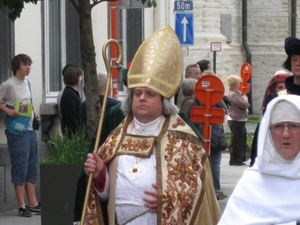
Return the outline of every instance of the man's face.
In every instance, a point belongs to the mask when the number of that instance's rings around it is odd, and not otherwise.
[[[199,67],[192,67],[191,73],[189,74],[188,78],[192,78],[197,79],[197,80],[201,78],[201,71]]]
[[[163,109],[162,96],[158,93],[154,91],[151,89],[145,87],[141,87],[139,88],[135,88],[133,92],[133,97],[132,108],[133,114],[137,119],[139,121],[143,123],[147,123],[152,121],[154,120],[163,114]]]
[[[31,70],[31,64],[26,63],[22,63],[21,61],[19,69],[18,68],[17,73],[19,73],[19,74],[24,76],[28,76]]]
[[[300,77],[300,55],[292,55],[291,58],[291,70],[294,76],[299,77]]]

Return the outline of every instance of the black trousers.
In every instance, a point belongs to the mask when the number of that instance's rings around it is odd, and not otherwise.
[[[240,164],[245,161],[246,161],[246,152],[247,148],[249,148],[247,145],[247,137],[246,122],[242,121],[237,121],[229,120],[228,123],[231,133],[231,140],[229,145],[230,159],[229,164],[232,165],[236,164]]]

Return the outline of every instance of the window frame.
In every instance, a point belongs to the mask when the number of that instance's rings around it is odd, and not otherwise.
[[[44,64],[44,90],[45,102],[53,102],[56,98],[60,90],[64,88],[63,80],[62,75],[59,84],[61,89],[57,91],[51,91],[50,70],[51,72],[50,65],[51,64],[50,55],[51,55],[50,50],[51,48],[53,51],[53,46],[50,46],[50,40],[51,24],[50,6],[50,2],[54,3],[58,3],[59,11],[59,18],[58,16],[60,26],[59,31],[59,49],[57,49],[61,61],[58,67],[58,71],[56,72],[57,76],[61,75],[61,71],[62,67],[66,64],[66,31],[65,20],[66,22],[65,13],[65,0],[59,1],[43,1],[43,12],[44,30],[43,34],[44,40],[43,42],[44,46],[44,54],[43,58]]]

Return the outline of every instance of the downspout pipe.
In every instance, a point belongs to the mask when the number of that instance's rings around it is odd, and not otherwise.
[[[291,36],[296,37],[296,28],[297,12],[297,0],[292,0],[291,9]]]
[[[252,54],[250,48],[248,44],[247,36],[247,0],[242,0],[242,40],[243,46],[245,50],[246,54],[246,62],[248,62],[252,67]],[[252,93],[252,86],[251,77],[249,81],[248,81],[250,84],[250,91],[248,94],[248,99],[250,104],[249,113],[252,114],[253,114]]]
[[[118,50],[115,44],[110,46],[111,54],[111,64],[112,70],[111,68],[112,76],[112,97],[116,99],[118,99],[118,67],[116,63],[117,60],[119,56],[118,55]],[[108,4],[110,4],[110,38],[113,39],[118,40],[118,32],[117,13],[117,3],[116,1],[112,1]]]

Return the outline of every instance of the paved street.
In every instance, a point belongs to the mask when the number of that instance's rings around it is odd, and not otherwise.
[[[229,153],[227,152],[223,152],[223,154],[221,166],[221,182],[222,190],[226,195],[230,196],[237,182],[241,176],[243,172],[249,165],[249,160],[246,164],[246,166],[229,166]],[[17,210],[11,210],[13,211],[9,211],[0,213],[0,224],[3,225],[41,225],[41,216],[39,215],[33,215],[32,217],[26,218],[25,218],[18,216]],[[222,210],[223,211],[225,207],[228,200],[228,198],[219,201],[220,206]]]
[[[221,168],[221,188],[225,195],[228,195],[228,197],[232,194],[233,190],[239,179],[242,175],[245,169],[249,167],[250,161],[250,160],[247,161],[245,166],[229,166],[229,153],[228,151],[223,153],[222,157]],[[220,206],[222,211],[223,211],[225,207],[228,200],[228,198],[219,201]]]

